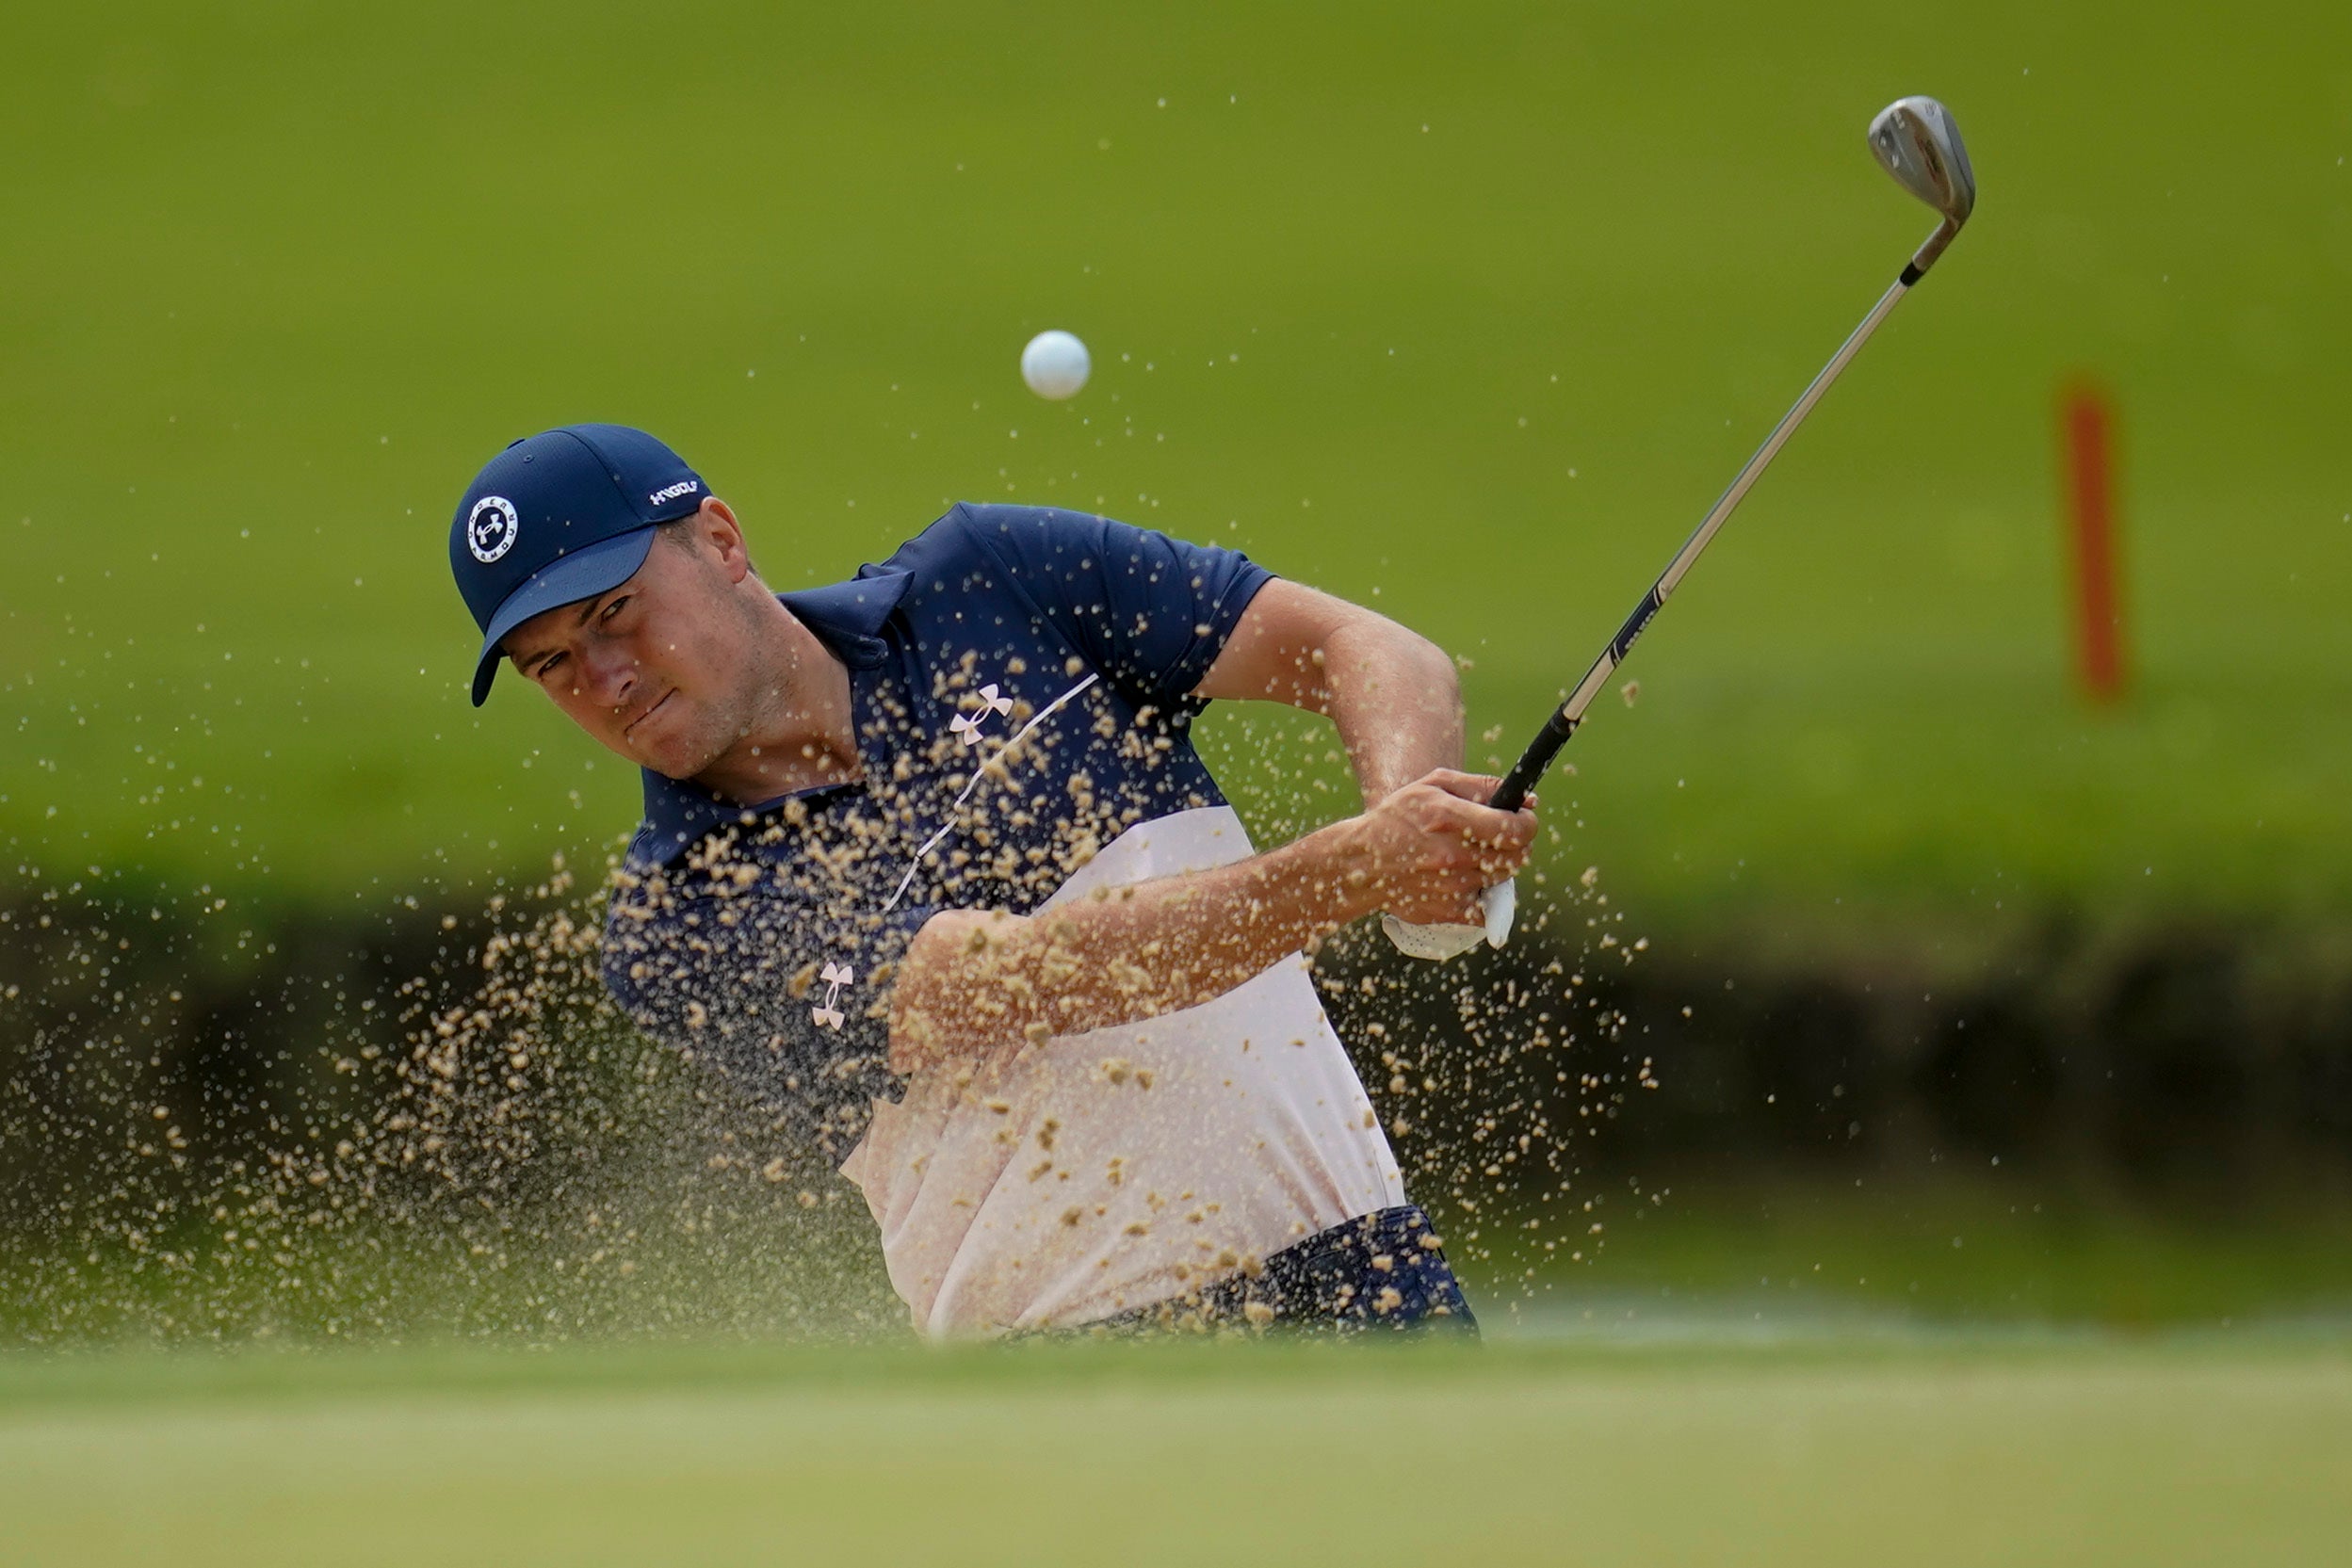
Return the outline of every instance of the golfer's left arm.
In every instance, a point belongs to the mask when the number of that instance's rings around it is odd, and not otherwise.
[[[1464,713],[1454,662],[1432,641],[1373,611],[1285,579],[1273,579],[1259,589],[1193,695],[1206,699],[1273,701],[1329,717],[1337,729],[1368,807],[1435,769],[1462,768],[1464,752]]]

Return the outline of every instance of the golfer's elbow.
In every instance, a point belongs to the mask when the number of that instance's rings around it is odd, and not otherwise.
[[[1449,713],[1458,713],[1461,708],[1459,675],[1456,660],[1435,641],[1420,634],[1401,627],[1407,640],[1403,655],[1414,671],[1416,689],[1436,705]]]
[[[1371,611],[1359,609],[1358,615],[1333,636],[1345,656],[1333,661],[1371,677],[1370,682],[1350,682],[1351,687],[1368,684],[1379,689],[1348,691],[1350,697],[1376,698],[1393,703],[1399,696],[1408,694],[1419,703],[1451,710],[1459,705],[1459,679],[1454,660],[1436,642],[1408,627]]]
[[[940,912],[926,922],[907,949],[889,1005],[889,1068],[903,1075],[947,1060],[976,1054],[1005,1041],[1025,1039],[1040,1010],[1036,988],[1027,972],[1028,918],[1001,912],[951,910]]]
[[[1455,662],[1438,644],[1401,624],[1366,611],[1345,629],[1341,651],[1331,662],[1345,677],[1333,680],[1329,713],[1346,744],[1370,802],[1436,766],[1457,767],[1461,761],[1464,714]]]

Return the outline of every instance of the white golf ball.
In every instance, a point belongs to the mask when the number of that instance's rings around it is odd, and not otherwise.
[[[1030,389],[1041,397],[1056,400],[1070,398],[1082,389],[1090,376],[1091,361],[1084,344],[1072,333],[1051,329],[1033,337],[1023,349],[1020,364],[1022,376]]]

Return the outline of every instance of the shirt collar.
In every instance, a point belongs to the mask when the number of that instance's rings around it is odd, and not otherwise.
[[[722,799],[690,781],[677,781],[648,769],[641,770],[645,816],[627,851],[628,869],[641,875],[673,863],[711,832],[727,825],[748,824],[788,799],[811,799],[861,786],[851,784],[819,785],[750,805]],[[830,650],[854,671],[876,668],[886,657],[888,646],[881,632],[912,584],[911,571],[867,565],[850,581],[778,594],[777,599]]]
[[[909,570],[866,565],[852,580],[813,589],[778,594],[778,600],[836,655],[855,669],[879,664],[887,650],[880,632],[907,591],[914,574]]]

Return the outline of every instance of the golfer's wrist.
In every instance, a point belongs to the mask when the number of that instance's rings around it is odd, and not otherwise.
[[[1300,902],[1326,918],[1332,930],[1380,910],[1386,902],[1386,889],[1376,873],[1377,856],[1369,822],[1359,816],[1333,823],[1299,841],[1298,847],[1308,851],[1306,874]]]

